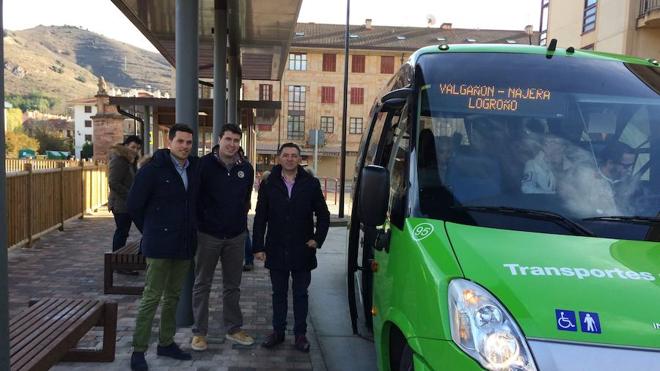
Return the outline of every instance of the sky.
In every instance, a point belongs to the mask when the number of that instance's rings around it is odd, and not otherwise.
[[[538,30],[541,0],[374,0],[353,0],[351,3],[350,24],[362,24],[366,18],[371,18],[374,25],[407,26],[427,27],[427,17],[432,16],[436,19],[435,26],[445,23],[452,23],[454,28],[509,29],[523,30],[526,25],[531,24]],[[3,0],[3,20],[5,29],[18,30],[34,27],[38,25],[65,25],[78,26],[114,39],[152,51],[157,51],[109,0]],[[338,0],[303,0],[298,22],[346,24],[346,1]]]

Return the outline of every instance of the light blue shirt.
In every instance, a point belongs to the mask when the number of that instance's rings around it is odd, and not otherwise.
[[[177,158],[170,153],[170,156],[177,172],[178,172],[181,178],[185,188],[187,190],[188,186],[188,182],[187,171],[186,171],[189,165],[189,160],[188,162],[187,158],[183,165],[180,164]]]

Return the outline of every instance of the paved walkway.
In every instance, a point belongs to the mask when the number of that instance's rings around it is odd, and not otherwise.
[[[134,328],[139,296],[123,295],[103,295],[103,253],[110,249],[114,225],[113,217],[105,209],[93,215],[66,223],[64,232],[55,231],[45,236],[31,249],[16,249],[9,251],[9,310],[11,318],[25,307],[31,298],[58,296],[96,298],[114,301],[119,304],[118,315],[116,360],[112,363],[60,363],[52,370],[125,370],[129,368],[132,335]],[[147,354],[147,359],[152,370],[326,370],[312,321],[309,321],[308,333],[311,344],[311,352],[307,354],[296,351],[291,342],[293,335],[288,333],[287,342],[275,350],[266,350],[257,345],[271,331],[271,313],[270,282],[266,270],[258,263],[256,270],[243,274],[241,302],[246,330],[257,338],[257,344],[247,347],[233,345],[228,342],[211,344],[208,351],[200,353],[194,352],[192,361],[179,361],[156,357],[154,342],[158,340],[156,332],[152,336],[152,344]],[[211,296],[210,327],[211,336],[215,333],[220,340],[222,332],[221,317],[221,275],[217,271]],[[191,329],[187,327],[178,329],[175,339],[185,349],[190,349]],[[101,331],[94,331],[83,339],[79,345],[89,347],[101,346]],[[145,278],[143,274],[137,277],[119,277],[118,283],[125,281],[140,283]],[[137,238],[138,234],[133,229],[128,241]],[[288,324],[294,323],[290,309]]]

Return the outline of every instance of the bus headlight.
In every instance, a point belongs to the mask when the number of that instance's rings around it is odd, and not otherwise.
[[[489,292],[473,282],[461,279],[455,279],[450,282],[448,299],[451,318],[450,324],[452,339],[461,349],[477,361],[486,369],[496,371],[510,370],[515,371],[537,371],[536,367],[531,353],[521,332],[513,319],[499,302]]]

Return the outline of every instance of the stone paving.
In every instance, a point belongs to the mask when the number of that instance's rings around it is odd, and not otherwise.
[[[131,295],[103,295],[103,254],[110,249],[114,225],[112,215],[106,210],[99,211],[82,219],[67,222],[63,232],[55,231],[44,236],[30,249],[11,249],[8,254],[9,270],[9,310],[11,318],[26,307],[29,299],[43,297],[76,297],[97,298],[118,302],[118,312],[116,360],[112,363],[59,363],[52,370],[129,370],[132,336],[140,296]],[[270,281],[266,270],[258,261],[255,271],[243,273],[241,303],[244,315],[245,331],[257,338],[255,346],[245,347],[223,342],[221,284],[220,264],[217,269],[211,295],[210,322],[210,337],[217,337],[218,341],[210,344],[207,352],[193,352],[193,361],[177,361],[156,356],[155,349],[157,334],[155,325],[147,358],[151,370],[308,370],[326,370],[312,324],[308,320],[308,335],[311,345],[311,352],[307,354],[297,351],[292,344],[291,325],[293,321],[290,297],[287,341],[275,350],[267,350],[257,346],[271,330],[271,314]],[[191,327],[178,328],[175,341],[185,349],[190,350]],[[93,331],[79,343],[85,347],[99,347],[102,339],[100,331]],[[143,273],[136,277],[119,276],[115,281],[120,284],[127,281],[133,284],[140,284],[145,279]],[[133,229],[128,241],[138,238],[139,234]]]

